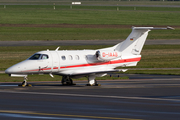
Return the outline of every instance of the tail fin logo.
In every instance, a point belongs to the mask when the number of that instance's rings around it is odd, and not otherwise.
[[[130,41],[133,41],[133,38],[130,38]]]

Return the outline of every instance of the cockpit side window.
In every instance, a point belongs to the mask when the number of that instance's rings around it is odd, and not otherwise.
[[[48,59],[49,58],[48,55],[44,54],[41,56],[41,59]]]
[[[40,58],[41,54],[35,54],[28,59],[30,60],[38,60]]]

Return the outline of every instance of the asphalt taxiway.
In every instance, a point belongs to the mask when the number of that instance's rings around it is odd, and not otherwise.
[[[129,74],[129,80],[99,80],[98,82],[102,86],[86,86],[87,81],[76,81],[77,85],[73,86],[63,86],[58,82],[30,82],[34,87],[18,87],[18,83],[0,83],[0,118],[3,119],[45,119],[80,120],[100,120],[98,119],[107,120],[113,119],[128,120],[178,120],[180,117],[180,76],[158,75],[139,75]]]

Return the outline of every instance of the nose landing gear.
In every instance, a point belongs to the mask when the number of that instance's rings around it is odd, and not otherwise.
[[[21,84],[17,85],[21,87],[27,87],[25,86],[32,87],[32,85],[27,83],[27,79],[28,81],[27,76],[24,76],[24,80]]]

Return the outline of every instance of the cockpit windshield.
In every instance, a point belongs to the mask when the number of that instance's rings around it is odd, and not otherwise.
[[[40,58],[41,54],[35,54],[28,59],[32,60],[38,60]]]
[[[42,60],[47,59],[49,58],[48,55],[44,54],[36,54],[32,55],[29,59],[29,60],[33,60],[44,59]]]

